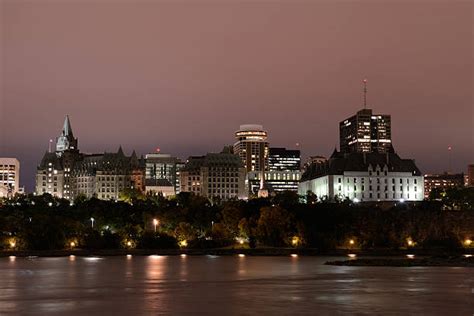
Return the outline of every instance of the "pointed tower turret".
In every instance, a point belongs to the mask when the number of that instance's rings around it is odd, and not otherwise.
[[[136,153],[134,149],[130,158],[130,163],[133,168],[137,168],[139,165],[139,161]]]
[[[70,116],[66,115],[61,134],[57,139],[56,142],[56,151],[57,155],[61,156],[64,151],[71,150],[78,150],[78,145],[77,147],[78,142],[76,138],[74,138],[74,137],[69,117]]]
[[[73,139],[73,133],[70,121],[68,115],[66,115],[63,127],[62,135],[65,136],[71,136]]]
[[[117,153],[118,155],[123,157],[124,156],[125,156],[121,145],[120,145]]]

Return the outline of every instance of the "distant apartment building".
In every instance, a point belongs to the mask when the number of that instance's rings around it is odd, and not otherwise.
[[[154,153],[145,155],[145,170],[146,192],[151,191],[156,194],[160,192],[167,196],[178,194],[180,191],[180,170],[184,167],[184,163],[179,159],[168,154]]]
[[[392,145],[391,134],[391,119],[390,115],[373,114],[372,109],[362,109],[352,116],[340,122],[340,151],[345,153],[356,152],[363,152],[368,153],[372,152],[379,153],[394,152]]]
[[[210,153],[204,156],[194,156],[190,157],[182,169],[180,174],[181,180],[181,192],[189,192],[215,200],[243,199],[247,197],[245,185],[246,170],[240,157],[227,151],[219,153]]]
[[[20,187],[20,162],[15,158],[0,158],[0,198],[5,197],[12,196],[18,193],[22,193],[24,191]]]
[[[327,162],[311,164],[302,175],[299,190],[299,195],[305,195],[309,192],[314,193],[319,199],[338,200],[350,199],[355,202],[398,201],[422,201],[424,196],[423,187],[423,176],[412,159],[401,159],[396,153],[342,153],[335,150]]]
[[[430,194],[433,189],[436,189],[444,191],[447,189],[457,187],[464,187],[464,174],[458,174],[445,173],[441,174],[424,174],[424,194],[425,198],[429,198]]]

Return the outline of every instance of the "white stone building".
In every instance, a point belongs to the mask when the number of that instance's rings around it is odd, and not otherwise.
[[[320,199],[339,200],[349,199],[356,202],[397,201],[421,201],[424,197],[424,184],[423,177],[413,160],[401,159],[396,153],[342,153],[335,151],[327,162],[311,164],[303,174],[298,190],[300,195],[305,195],[310,191]]]

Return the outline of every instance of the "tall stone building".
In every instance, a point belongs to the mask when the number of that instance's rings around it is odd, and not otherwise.
[[[391,201],[421,201],[424,197],[424,189],[423,176],[413,160],[400,158],[396,153],[342,153],[335,150],[327,162],[311,164],[302,175],[299,190],[299,195],[306,195],[309,191],[314,193],[320,199],[326,198],[333,201],[337,199],[341,200],[348,199],[358,202]]]
[[[239,156],[228,152],[210,153],[205,156],[190,157],[181,171],[181,192],[189,192],[206,197],[212,200],[213,199],[227,200],[235,198],[242,199],[247,198],[245,184],[246,170]]]
[[[83,160],[77,164],[72,173],[72,177],[74,181],[75,196],[79,195],[83,195],[89,198],[94,197],[107,200],[111,199],[116,200],[120,199],[120,194],[126,189],[136,189],[143,193],[144,187],[144,174],[135,152],[130,156],[126,156],[123,152],[121,146],[117,153],[111,153],[97,154],[84,156]]]
[[[126,156],[120,146],[118,153],[88,154],[81,154],[78,148],[78,140],[74,137],[69,118],[67,115],[61,134],[56,140],[55,152],[50,151],[46,152],[37,168],[36,179],[36,194],[48,193],[54,196],[71,200],[80,195],[102,199],[111,199],[116,200],[120,198],[120,193],[126,189],[133,188],[143,192],[144,188],[144,167],[142,162],[133,151],[132,156]]]
[[[41,194],[48,193],[59,198],[74,199],[71,177],[71,173],[76,163],[83,158],[78,149],[78,140],[74,137],[70,121],[68,116],[66,116],[60,136],[56,138],[55,152],[49,151],[44,154],[40,164],[37,168],[36,179],[36,193]]]

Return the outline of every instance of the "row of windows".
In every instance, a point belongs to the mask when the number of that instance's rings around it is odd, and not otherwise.
[[[238,194],[238,190],[223,190],[209,189],[208,192],[208,194],[225,194],[223,195],[228,194],[226,195],[233,194]]]
[[[237,182],[240,180],[237,178],[213,178],[209,177],[208,180],[210,182]]]
[[[391,197],[391,198],[395,199],[398,198],[402,199],[403,199],[403,195],[402,193],[398,194],[398,197],[397,196],[397,194],[393,193]],[[382,197],[381,193],[378,193],[375,195],[377,199],[380,199]],[[369,193],[368,198],[372,199],[374,198],[374,194],[373,193]],[[385,199],[389,199],[389,195],[390,194],[386,193],[383,195]],[[364,193],[361,194],[362,199],[364,199],[366,197]],[[410,193],[407,193],[406,198],[409,199],[410,199]],[[418,194],[415,193],[414,196],[415,199],[418,199]],[[357,194],[355,192],[353,195],[353,198],[357,198]]]
[[[358,178],[353,178],[353,183],[357,183],[358,182]],[[396,181],[395,178],[391,178],[392,185],[393,183],[394,185]],[[379,183],[380,183],[381,178],[376,178],[376,182]],[[403,180],[401,177],[399,180],[400,185],[401,184],[403,184]],[[363,183],[365,182],[365,178],[360,178],[362,184]],[[338,183],[342,183],[342,178],[338,178]],[[384,183],[388,184],[388,180],[386,177],[384,180]],[[407,185],[408,184],[410,183],[410,179],[407,178],[406,181]],[[416,184],[417,184],[417,179],[413,179],[413,183]],[[374,178],[369,178],[369,183],[372,183],[372,179]],[[350,178],[347,178],[347,183],[350,183]]]
[[[359,189],[359,187],[358,186],[354,186],[353,189],[354,191],[358,191]],[[365,185],[362,185],[360,188],[361,191],[365,191]],[[373,186],[371,185],[369,185],[369,191],[373,191]],[[376,191],[380,191],[381,190],[379,185],[376,186]],[[338,191],[342,191],[342,187],[340,184],[338,187]],[[388,191],[388,186],[384,186],[384,191]],[[399,191],[403,191],[403,186],[399,186]],[[392,186],[392,191],[396,191],[396,187],[394,186]],[[410,186],[407,186],[405,190],[410,191]],[[417,191],[417,186],[414,186],[414,191]],[[346,191],[348,188],[349,187],[346,187]]]
[[[210,171],[209,176],[214,177],[237,177],[239,176],[238,172],[211,172]]]
[[[15,166],[13,165],[0,165],[0,170],[13,170],[11,171],[15,170]]]
[[[235,187],[236,189],[238,186],[238,184],[232,184],[234,183],[228,184],[230,183],[224,184],[220,184],[212,183],[214,184],[210,184],[209,187],[217,188],[220,187],[225,188],[223,187],[230,188],[228,187],[233,188]]]

